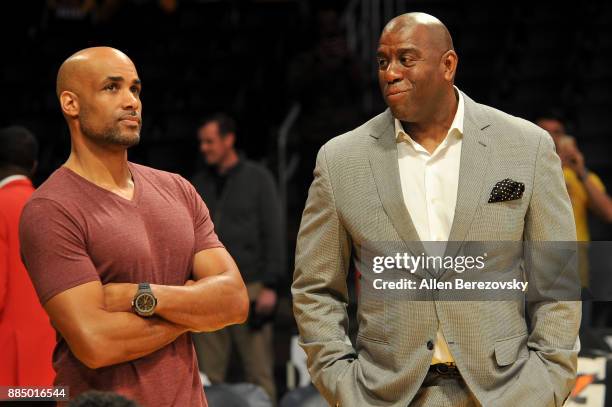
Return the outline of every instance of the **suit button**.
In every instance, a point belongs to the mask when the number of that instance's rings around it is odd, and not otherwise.
[[[434,345],[433,341],[429,340],[426,345],[428,350],[433,350],[434,346]]]

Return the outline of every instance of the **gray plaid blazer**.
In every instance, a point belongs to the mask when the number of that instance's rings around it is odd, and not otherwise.
[[[545,301],[524,303],[513,301],[394,301],[390,298],[360,299],[358,309],[359,330],[355,344],[348,340],[347,293],[347,272],[349,265],[366,241],[400,241],[412,254],[421,252],[419,238],[403,201],[392,113],[387,110],[361,126],[328,142],[320,149],[298,236],[292,292],[294,313],[299,328],[300,342],[308,357],[308,367],[314,384],[331,405],[356,407],[367,406],[408,406],[420,387],[431,363],[432,352],[426,344],[435,339],[439,324],[462,376],[471,391],[483,406],[562,406],[575,381],[578,346],[577,339],[581,313],[579,301]],[[575,224],[558,157],[550,136],[532,123],[475,102],[465,95],[465,117],[456,208],[449,241],[575,241]],[[524,196],[518,201],[486,204],[493,186],[505,177],[525,183]],[[498,255],[522,262],[524,254],[509,251]],[[530,315],[531,329],[527,327],[525,313]]]

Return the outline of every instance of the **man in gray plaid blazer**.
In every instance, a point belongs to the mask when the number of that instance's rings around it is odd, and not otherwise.
[[[422,254],[422,241],[441,241],[456,249],[461,242],[575,241],[574,220],[559,161],[549,136],[531,123],[477,103],[453,86],[458,59],[448,31],[440,21],[424,13],[411,13],[394,18],[382,31],[377,56],[381,89],[389,109],[359,127],[328,142],[320,149],[298,236],[294,280],[292,288],[294,311],[312,380],[330,405],[355,407],[370,406],[562,406],[575,382],[581,302],[551,298],[528,302],[520,301],[447,301],[441,291],[425,300],[406,301],[392,295],[366,296],[363,284],[358,309],[359,329],[355,344],[348,339],[347,274],[351,260],[360,268],[360,256],[368,242],[399,242],[407,253]],[[496,264],[510,264],[509,275],[536,275],[541,272],[525,250],[500,250],[494,253]],[[404,273],[417,282],[428,275]],[[365,276],[372,270],[359,270]],[[528,328],[526,312],[531,322]]]

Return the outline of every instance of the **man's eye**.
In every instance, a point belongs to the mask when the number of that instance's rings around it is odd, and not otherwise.
[[[115,84],[110,84],[104,87],[105,90],[109,90],[113,91],[117,89],[117,85]]]
[[[386,64],[386,60],[384,59],[378,59],[377,62],[379,67],[384,67]]]
[[[400,61],[403,65],[408,66],[414,65],[415,61],[412,59],[408,57],[403,57],[399,59],[401,60]]]
[[[140,95],[140,91],[141,92],[140,88],[136,87],[137,86],[133,86],[131,89],[132,92],[137,95]]]

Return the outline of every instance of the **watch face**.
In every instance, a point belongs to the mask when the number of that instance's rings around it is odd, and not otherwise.
[[[136,299],[134,303],[137,312],[144,314],[152,313],[155,307],[156,303],[156,299],[152,294],[148,293],[141,293]]]

